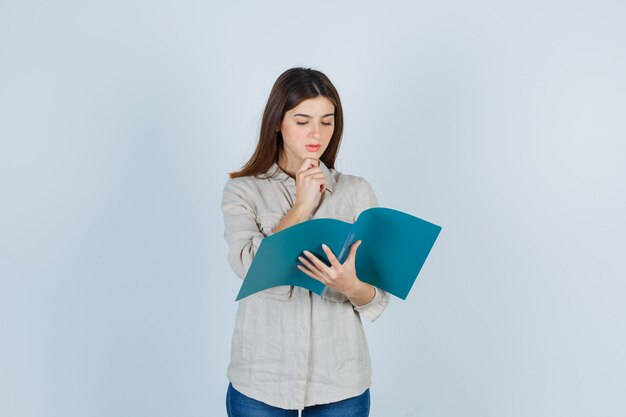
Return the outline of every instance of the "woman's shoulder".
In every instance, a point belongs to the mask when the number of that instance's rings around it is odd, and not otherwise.
[[[354,174],[334,173],[335,177],[335,190],[338,191],[338,194],[350,196],[351,199],[367,206],[377,206],[378,204],[376,193],[368,180],[363,176]]]
[[[365,187],[369,187],[369,183],[367,179],[363,176],[352,174],[344,173],[339,171],[335,169],[329,169],[330,172],[334,179],[335,183],[339,187],[345,187],[361,189]]]
[[[267,183],[268,177],[263,174],[258,175],[252,175],[242,176],[231,178],[227,178],[224,184],[224,188],[258,187],[260,183],[261,184]]]
[[[222,193],[225,198],[230,195],[236,195],[239,197],[253,198],[264,192],[264,187],[268,182],[254,176],[240,176],[242,177],[227,178],[224,184]]]

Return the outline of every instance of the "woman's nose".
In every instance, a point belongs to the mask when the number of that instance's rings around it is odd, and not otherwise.
[[[321,129],[319,125],[315,123],[311,123],[312,127],[311,136],[318,137],[319,137],[320,133],[320,129]]]

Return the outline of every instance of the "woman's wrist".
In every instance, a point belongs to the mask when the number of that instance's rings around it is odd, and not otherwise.
[[[301,221],[304,221],[309,219],[311,215],[310,213],[310,209],[303,204],[301,203],[295,203],[289,211],[294,212],[296,217]]]
[[[351,302],[355,307],[363,306],[367,304],[373,300],[376,295],[376,289],[371,285],[365,282],[358,280],[357,283],[352,290],[347,292],[345,295]]]
[[[306,221],[310,218],[310,213],[308,212],[306,207],[299,204],[295,204],[283,217],[280,221],[274,228],[271,233],[273,234],[299,223]]]

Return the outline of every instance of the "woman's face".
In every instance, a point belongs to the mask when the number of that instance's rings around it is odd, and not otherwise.
[[[284,147],[281,159],[285,168],[291,172],[297,172],[306,157],[319,159],[326,149],[329,143],[334,130],[334,106],[328,98],[321,96],[305,100],[293,109],[287,111],[282,119],[280,129],[283,139]],[[314,147],[308,145],[318,145]]]

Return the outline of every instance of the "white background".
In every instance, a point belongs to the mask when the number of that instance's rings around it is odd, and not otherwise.
[[[393,297],[386,311],[374,324],[364,320],[373,362],[371,417],[622,416],[626,414],[625,232],[626,190],[626,6],[620,1],[497,1],[317,2],[83,1],[37,2],[0,0],[0,415],[9,417],[225,416],[226,372],[240,281],[227,265],[220,200],[227,173],[239,169],[254,150],[265,100],[276,77],[292,66],[314,67],[328,75],[339,91],[345,110],[345,131],[336,169],[369,179],[382,206],[403,210],[444,227],[406,302]]]

